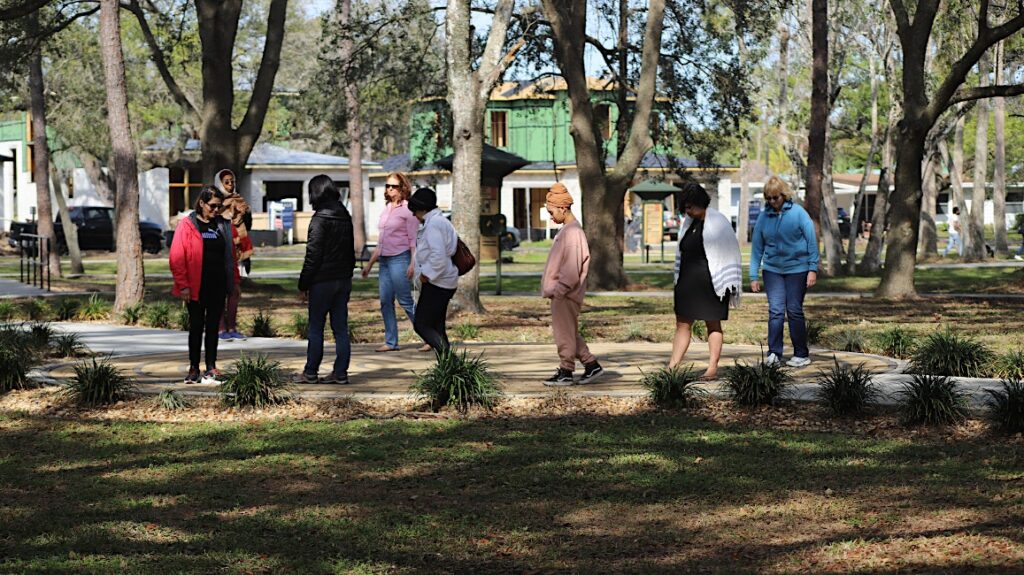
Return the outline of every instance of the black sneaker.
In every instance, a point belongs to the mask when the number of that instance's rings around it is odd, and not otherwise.
[[[558,368],[554,374],[542,382],[547,386],[570,386],[574,384],[573,373],[571,370],[560,368]]]
[[[603,367],[596,361],[589,364],[585,364],[584,368],[584,372],[580,379],[579,383],[582,384],[589,383],[603,373]]]
[[[319,380],[321,384],[330,384],[345,385],[349,383],[347,375],[337,376],[335,372],[334,370]]]
[[[184,379],[184,384],[198,384],[200,380],[200,372],[198,367],[191,367],[187,375]]]

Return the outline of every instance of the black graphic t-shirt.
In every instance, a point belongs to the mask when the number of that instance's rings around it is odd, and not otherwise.
[[[221,292],[226,289],[225,240],[217,223],[218,219],[213,219],[209,222],[204,222],[196,218],[197,228],[203,240],[203,258],[201,288],[201,292],[206,294]]]

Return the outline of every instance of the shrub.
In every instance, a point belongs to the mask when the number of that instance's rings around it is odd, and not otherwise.
[[[660,407],[677,408],[687,407],[694,404],[701,398],[706,395],[706,390],[694,386],[700,381],[700,373],[691,365],[686,367],[678,366],[670,368],[661,368],[651,373],[642,373],[641,385],[648,390],[652,402]]]
[[[8,324],[0,327],[0,349],[9,350],[20,356],[24,356],[29,355],[33,356],[37,355],[40,350],[36,348],[32,339],[28,331],[22,326]]]
[[[34,356],[30,354],[19,353],[18,348],[6,346],[6,342],[0,342],[0,394],[13,390],[24,389],[28,384],[27,374],[34,366]]]
[[[24,304],[24,313],[31,321],[43,321],[52,317],[52,311],[50,305],[44,300],[39,298],[27,300]]]
[[[455,325],[454,333],[457,339],[461,341],[477,339],[480,331],[478,326],[470,323],[462,323],[456,326]]]
[[[897,392],[901,412],[906,423],[912,425],[928,424],[937,425],[959,422],[966,418],[967,393],[957,388],[955,383],[949,376],[943,375],[915,374],[910,382],[904,385],[903,389]]]
[[[68,321],[75,318],[81,305],[79,300],[72,298],[63,298],[58,301],[55,311],[56,319],[60,321]]]
[[[143,310],[143,306],[140,302],[126,307],[121,313],[120,316],[122,322],[127,325],[137,325],[141,318]]]
[[[251,333],[253,337],[274,337],[277,335],[273,324],[272,318],[265,310],[260,309],[252,320]]]
[[[788,369],[781,362],[769,365],[762,361],[754,363],[738,362],[736,366],[725,370],[725,384],[731,391],[736,402],[741,405],[749,406],[770,405],[775,403],[784,389],[792,380]]]
[[[842,351],[858,353],[863,352],[866,347],[866,341],[864,333],[855,327],[849,326],[844,326],[841,330],[832,336],[832,344],[835,349]]]
[[[698,321],[694,321],[691,327],[691,333],[692,337],[702,342],[706,342],[708,337],[708,333],[707,326],[705,322],[701,320],[696,320]]]
[[[296,312],[293,316],[291,324],[291,334],[301,339],[308,339],[309,326],[308,315],[302,312]]]
[[[13,302],[5,300],[0,300],[0,321],[8,321],[14,318],[17,314],[17,306]]]
[[[969,337],[961,337],[947,329],[929,335],[917,348],[912,356],[911,370],[914,373],[960,377],[980,377],[992,356],[991,351],[983,344]]]
[[[1002,431],[1009,433],[1019,433],[1024,432],[1024,381],[1019,377],[1001,381],[1002,390],[985,390],[989,396],[986,401],[989,411],[989,416],[995,426]]]
[[[178,310],[176,321],[177,328],[181,331],[189,331],[190,327],[190,316],[187,304],[183,302]]]
[[[57,335],[53,340],[53,347],[57,355],[64,358],[75,357],[83,353],[86,349],[84,345],[81,341],[80,335],[76,333],[62,333]]]
[[[472,405],[480,405],[488,409],[492,408],[501,395],[501,389],[496,377],[490,371],[489,367],[482,354],[475,357],[469,357],[465,350],[458,352],[452,348],[437,355],[434,365],[424,372],[417,375],[410,390],[429,400],[435,410],[447,405],[464,414]]]
[[[52,342],[55,336],[55,331],[49,322],[34,322],[29,325],[28,330],[29,342],[36,352],[41,353],[46,353],[49,349]]]
[[[260,408],[287,402],[291,396],[290,385],[282,371],[280,362],[269,360],[265,354],[257,354],[254,358],[244,354],[225,375],[219,390],[225,402],[233,406],[244,406]]]
[[[171,328],[171,317],[172,309],[170,303],[166,301],[158,301],[145,307],[143,314],[143,319],[146,325],[156,328],[167,329]]]
[[[621,341],[627,342],[640,341],[651,341],[651,339],[643,325],[637,324],[630,324]]]
[[[991,374],[995,377],[1011,380],[1024,380],[1024,350],[1015,350],[999,356],[992,362],[990,370]]]
[[[173,389],[163,389],[156,398],[156,403],[164,409],[172,411],[184,409],[190,407],[190,403],[185,396]]]
[[[65,388],[64,393],[70,400],[76,403],[89,406],[108,405],[127,398],[138,390],[132,378],[110,362],[109,358],[98,359],[94,358],[80,363],[74,366],[75,375]]]
[[[810,345],[819,345],[823,340],[825,329],[825,324],[817,321],[806,321],[807,340]]]
[[[818,375],[818,383],[819,387],[816,391],[817,398],[829,408],[833,414],[842,416],[862,414],[870,404],[878,399],[879,393],[872,376],[863,363],[852,367],[845,364],[841,365],[834,356],[834,365],[827,370],[821,370]]]
[[[98,294],[92,294],[88,300],[80,307],[78,314],[78,318],[84,320],[103,320],[109,318],[111,311],[111,304],[105,299]]]
[[[876,343],[878,348],[881,353],[887,356],[902,359],[910,357],[913,352],[915,342],[915,338],[912,332],[899,325],[894,325],[879,333],[876,337]]]

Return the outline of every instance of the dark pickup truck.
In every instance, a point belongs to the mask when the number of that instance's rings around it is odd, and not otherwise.
[[[114,250],[113,208],[105,207],[72,207],[70,211],[70,215],[77,228],[77,232],[80,250]],[[162,250],[163,232],[159,225],[148,221],[140,221],[139,225],[143,250],[154,255]],[[37,227],[35,222],[12,222],[10,231],[9,242],[12,247],[17,247],[21,233],[36,234]],[[55,225],[59,253],[66,254],[68,249],[64,239],[63,226],[58,215]]]

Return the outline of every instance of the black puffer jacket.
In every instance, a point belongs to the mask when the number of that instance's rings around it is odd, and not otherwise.
[[[307,291],[315,283],[345,279],[351,279],[355,265],[353,226],[352,219],[346,208],[339,202],[331,202],[315,212],[309,223],[306,253],[298,285],[300,291]]]

